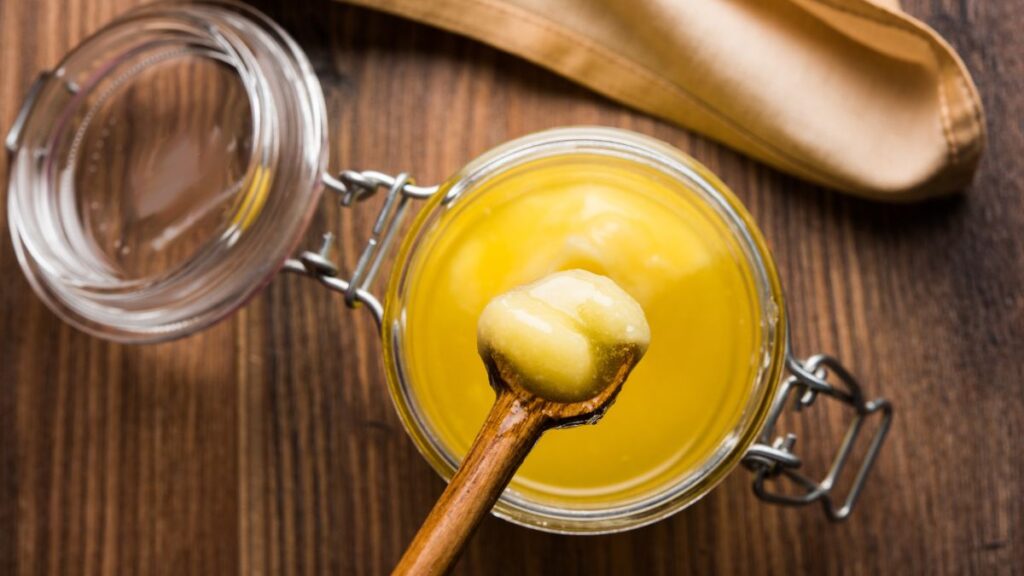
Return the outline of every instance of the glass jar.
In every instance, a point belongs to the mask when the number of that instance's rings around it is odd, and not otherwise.
[[[327,151],[324,97],[307,58],[289,36],[269,19],[239,4],[201,3],[181,5],[155,4],[127,13],[70,51],[55,70],[41,75],[6,141],[11,155],[8,202],[11,233],[22,267],[39,296],[65,320],[95,335],[121,341],[154,341],[172,338],[204,327],[226,316],[265,284],[293,251],[317,206]]]
[[[389,390],[405,427],[426,459],[447,480],[461,456],[442,436],[437,418],[426,414],[423,391],[438,385],[413,373],[423,349],[411,345],[410,319],[417,316],[416,286],[439,242],[452,238],[451,223],[494,192],[494,183],[525,176],[547,163],[584,161],[623,166],[623,172],[654,178],[709,226],[703,240],[723,248],[741,274],[753,317],[746,335],[752,344],[749,371],[743,373],[744,392],[731,419],[698,462],[641,490],[595,502],[563,501],[510,485],[494,509],[496,515],[521,525],[562,533],[602,533],[639,527],[683,509],[705,495],[741,461],[754,473],[754,490],[764,500],[787,504],[821,502],[830,518],[843,519],[850,513],[888,430],[893,412],[885,400],[866,401],[856,381],[834,358],[818,355],[799,361],[790,351],[783,294],[774,262],[752,218],[726,186],[694,160],[664,143],[626,131],[592,127],[557,129],[520,138],[481,155],[439,186],[416,186],[408,176],[346,170],[335,177],[326,171],[326,126],[322,91],[303,52],[277,25],[248,6],[216,1],[182,5],[156,4],[132,11],[86,40],[34,85],[6,140],[11,167],[8,191],[10,227],[19,260],[36,293],[63,319],[97,336],[127,342],[146,342],[186,336],[229,314],[281,270],[306,276],[343,295],[350,307],[367,307],[381,330]],[[854,420],[824,480],[811,480],[800,473],[792,434],[778,434],[775,424],[790,397],[802,408],[823,394],[851,406]],[[359,201],[381,191],[387,195],[354,271],[344,278],[329,256],[330,235],[322,249],[292,256],[325,189],[337,193],[342,204],[357,210]],[[831,494],[866,418],[877,412],[881,419],[845,497]],[[400,243],[383,303],[371,289],[412,205],[426,201]],[[781,476],[797,488],[775,493],[770,480]]]

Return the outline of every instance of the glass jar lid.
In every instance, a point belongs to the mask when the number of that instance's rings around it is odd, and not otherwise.
[[[229,314],[271,278],[294,249],[317,205],[327,153],[324,98],[310,63],[295,42],[277,25],[252,9],[232,2],[214,1],[183,5],[155,4],[130,12],[83,42],[63,59],[56,70],[41,77],[7,143],[12,153],[9,187],[9,215],[16,251],[29,279],[50,307],[74,325],[100,336],[125,341],[163,340],[192,332]]]

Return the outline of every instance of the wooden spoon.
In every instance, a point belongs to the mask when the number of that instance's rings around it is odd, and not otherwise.
[[[458,557],[464,545],[482,518],[492,507],[541,434],[547,429],[597,422],[611,405],[633,367],[645,351],[638,347],[623,346],[614,352],[618,368],[606,386],[590,399],[569,403],[551,401],[536,395],[523,386],[516,367],[495,352],[484,358],[491,385],[496,390],[496,399],[480,431],[458,470],[424,522],[394,571],[393,575],[443,575]]]

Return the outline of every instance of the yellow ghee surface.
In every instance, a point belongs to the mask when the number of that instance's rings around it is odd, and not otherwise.
[[[454,456],[461,458],[468,450],[495,397],[477,351],[477,320],[487,303],[497,295],[560,270],[581,269],[609,277],[640,303],[649,323],[651,346],[624,386],[618,399],[599,424],[551,431],[541,438],[510,484],[522,496],[550,505],[580,507],[613,505],[644,497],[694,472],[728,441],[748,404],[763,355],[761,317],[752,274],[738,242],[721,217],[682,183],[636,161],[588,153],[536,159],[475,185],[457,200],[422,234],[409,269],[401,358],[415,403],[430,430]]]

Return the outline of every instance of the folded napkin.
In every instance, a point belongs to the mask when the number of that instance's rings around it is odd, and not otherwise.
[[[709,136],[787,172],[824,185],[878,200],[912,200],[961,190],[970,182],[986,140],[984,117],[979,95],[964,65],[952,48],[930,28],[899,10],[898,0],[545,0],[345,0],[414,19],[473,38],[533,61],[611,98]]]

